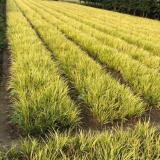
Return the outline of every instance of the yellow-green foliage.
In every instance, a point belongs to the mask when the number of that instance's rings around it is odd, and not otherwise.
[[[21,1],[17,0],[18,5],[19,5],[23,12],[30,21],[35,28],[48,46],[53,52],[54,55],[59,62],[62,68],[80,94],[79,98],[84,100],[89,106],[94,115],[100,123],[104,124],[112,120],[121,118],[122,119],[128,116],[138,115],[144,112],[144,105],[138,97],[133,95],[131,91],[128,88],[121,85],[108,74],[104,72],[99,64],[98,64],[88,56],[77,46],[74,43],[67,39],[65,37],[57,28],[57,27],[47,22],[35,11],[31,9]]]
[[[95,57],[105,64],[107,64],[110,68],[120,72],[122,76],[133,90],[137,93],[141,95],[149,104],[155,106],[159,108],[160,106],[160,75],[158,71],[160,67],[159,65],[158,65],[156,70],[152,69],[149,68],[145,66],[138,61],[133,59],[133,57],[130,57],[129,54],[124,54],[112,48],[105,44],[109,42],[103,42],[98,40],[94,37],[89,35],[87,32],[83,34],[81,27],[77,30],[75,27],[71,27],[72,22],[76,27],[78,25],[76,24],[74,20],[73,23],[71,18],[68,18],[65,22],[65,23],[59,20],[59,19],[63,19],[64,15],[59,14],[51,11],[53,13],[51,14],[47,13],[47,11],[40,8],[38,4],[37,8],[30,4],[39,14],[43,16],[43,18],[47,20],[47,21],[55,26],[70,38]],[[157,59],[159,64],[160,60],[159,56],[158,58],[153,56],[150,59],[149,55],[145,54],[147,55],[141,57],[146,63],[152,66]],[[141,50],[136,51],[139,52],[139,57],[141,53]],[[94,35],[96,34],[93,30],[92,34]],[[96,25],[98,23],[92,22]],[[88,32],[92,32],[89,29],[88,30]],[[99,33],[97,33],[97,36],[99,37]],[[151,60],[153,62],[147,62]],[[53,9],[55,8],[57,7],[53,7]],[[143,59],[143,57],[147,58]]]
[[[59,8],[65,8],[63,9],[68,11],[66,12],[72,12],[72,16],[75,15],[79,15],[78,18],[82,20],[83,18],[83,22],[88,24],[104,32],[105,33],[110,34],[114,36],[119,37],[131,44],[135,45],[146,50],[152,51],[151,52],[156,55],[160,55],[159,54],[160,47],[158,43],[160,36],[159,37],[160,31],[160,26],[158,21],[150,20],[126,15],[112,12],[108,11],[100,10],[88,7],[72,4],[68,5],[68,3],[53,3],[47,2],[45,3],[41,2],[45,5],[46,4],[53,5],[56,9],[59,5]]]
[[[61,129],[60,130],[72,129],[79,125],[80,119],[86,117],[80,117],[79,110],[69,96],[69,91],[68,84],[63,80],[59,73],[64,73],[72,84],[79,94],[78,99],[85,102],[93,114],[95,119],[104,124],[117,119],[122,119],[143,114],[148,106],[160,107],[160,47],[158,43],[160,39],[160,23],[158,22],[111,12],[73,4],[57,2],[34,0],[7,0],[7,18],[9,47],[11,51],[11,62],[9,86],[11,90],[11,97],[13,106],[12,121],[22,130],[24,134],[41,134],[45,135],[46,131],[51,131],[50,135],[43,139],[27,138],[9,149],[0,151],[0,160],[9,160],[13,159],[20,160],[71,160],[143,160],[156,160],[160,159],[160,136],[158,131],[147,123],[143,124],[139,123],[133,128],[125,128],[121,127],[108,131],[104,131],[100,132],[96,131],[87,133],[82,131],[72,132],[72,134],[66,132],[62,134],[57,131],[53,133],[53,130]],[[111,73],[114,69],[123,79],[124,84],[122,84]],[[102,63],[107,65],[111,72],[104,71]],[[54,59],[50,57],[54,55]]]
[[[72,136],[72,137],[68,134],[60,134],[56,133],[52,134],[45,140],[41,143],[35,139],[23,140],[19,146],[14,148],[10,149],[6,155],[6,157],[15,159],[20,160],[20,159],[27,160],[55,160],[59,159],[64,160],[72,160],[70,159],[79,160],[133,160],[131,159],[140,160],[156,160],[160,159],[160,137],[155,128],[150,127],[147,123],[143,124],[138,123],[134,129],[129,129],[125,131],[121,128],[117,130],[110,132],[106,131],[102,133],[96,132],[98,133],[91,133],[86,134],[82,132],[78,135]]]
[[[153,54],[151,52],[147,51],[142,48],[139,48],[135,45],[127,43],[125,40],[121,39],[117,36],[113,36],[109,34],[104,34],[103,32],[91,27],[83,22],[83,17],[80,17],[75,14],[73,14],[73,10],[65,8],[62,11],[61,6],[57,5],[53,7],[50,5],[46,5],[46,3],[43,4],[39,3],[37,4],[35,1],[34,5],[35,3],[38,7],[39,5],[38,10],[41,10],[41,8],[46,11],[45,14],[50,16],[50,14],[52,14],[57,18],[59,19],[59,23],[62,24],[63,24],[64,21],[66,25],[74,26],[73,27],[78,29],[94,37],[103,42],[103,44],[107,45],[111,52],[115,52],[119,51],[122,55],[124,53],[129,55],[133,58],[138,60],[144,64],[151,68],[154,68],[158,70],[160,69],[160,57],[156,56],[153,56]],[[51,19],[49,19],[53,22],[55,20]],[[61,19],[62,21],[62,22],[60,21]]]
[[[78,112],[79,112],[67,94],[68,94],[68,89],[66,84],[61,78],[58,73],[57,66],[51,59],[49,53],[42,44],[26,20],[21,13],[17,8],[12,0],[8,0],[7,13],[8,35],[10,49],[12,53],[11,58],[11,76],[9,84],[9,88],[11,89],[11,96],[13,103],[13,113],[12,118],[13,122],[19,125],[20,129],[22,129],[24,133],[38,133],[46,131],[48,129],[52,129],[58,128],[63,129],[75,127],[78,123],[79,119],[78,116]]]

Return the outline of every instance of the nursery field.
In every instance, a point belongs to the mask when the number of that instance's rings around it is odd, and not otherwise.
[[[11,109],[9,117],[13,132],[18,133],[22,138],[6,152],[5,147],[0,153],[0,159],[35,160],[73,159],[78,160],[121,160],[156,160],[160,159],[160,137],[159,133],[160,125],[160,22],[156,21],[98,9],[70,3],[54,1],[28,0],[7,0],[6,5],[6,21],[7,29],[6,33],[10,55],[9,76],[7,86],[11,103]]]

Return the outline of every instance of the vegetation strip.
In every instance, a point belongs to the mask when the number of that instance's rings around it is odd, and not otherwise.
[[[92,12],[86,7],[83,11],[81,5],[80,7],[75,5],[73,6],[68,4],[66,5],[63,3],[60,4],[55,6],[60,6],[65,8],[65,10],[69,10],[68,9],[72,12],[73,12],[78,10],[82,12],[77,13],[82,16],[85,13],[86,16],[90,16],[92,13],[92,17],[93,19],[97,18],[97,22],[101,23],[102,24],[106,24],[114,28],[112,29],[116,29],[121,32],[125,34],[130,34],[139,37],[143,38],[146,40],[151,40],[154,42],[156,42],[160,37],[159,35],[155,37],[158,33],[160,33],[158,29],[159,27],[158,23],[155,22],[157,21],[153,21],[149,20],[150,23],[148,23],[147,24],[147,19],[142,19],[137,23],[139,19],[137,18],[128,16],[128,18],[129,19],[125,20],[125,15],[122,14],[121,16],[117,17],[116,16],[114,13],[115,12],[108,12],[106,11],[102,14],[101,14],[96,11]],[[41,3],[45,4],[48,2],[43,2]],[[51,3],[50,6],[52,6]],[[150,24],[151,24],[153,25],[151,26]],[[145,28],[146,26],[147,28],[147,29]],[[87,10],[88,12],[85,11]],[[133,18],[132,20],[130,19]],[[132,22],[134,23],[129,23]],[[154,22],[152,23],[150,22]],[[146,21],[143,21],[144,20]],[[119,25],[120,24],[122,25]],[[119,26],[116,26],[117,25]]]
[[[8,2],[7,9],[8,37],[9,39],[10,49],[12,52],[11,79],[9,85],[11,92],[13,104],[13,109],[12,122],[18,124],[19,129],[25,134],[32,134],[43,133],[49,129],[61,129],[59,130],[71,129],[78,125],[79,117],[78,118],[79,112],[71,100],[68,95],[68,89],[66,84],[61,78],[58,73],[57,65],[51,60],[50,55],[31,28],[21,13],[16,7],[13,1],[9,0]]]
[[[142,49],[138,49],[133,45],[131,45],[120,39],[116,37],[113,37],[109,35],[107,35],[102,32],[95,29],[76,20],[69,16],[66,16],[66,14],[61,13],[51,9],[43,5],[43,6],[38,3],[32,1],[32,4],[35,4],[40,11],[42,9],[48,13],[45,13],[49,15],[54,15],[57,19],[62,20],[58,22],[61,23],[65,22],[64,23],[69,25],[72,26],[80,31],[90,35],[96,38],[102,42],[110,48],[111,52],[118,52],[121,54],[125,53],[125,54],[129,55],[133,58],[141,62],[147,66],[155,69],[158,71],[160,71],[160,57],[156,56],[153,56],[152,53],[145,51]],[[32,6],[33,8],[33,5]]]
[[[79,99],[80,94],[78,92],[76,89],[69,80],[67,76],[62,70],[60,67],[60,65],[58,65],[59,71],[59,73],[62,78],[66,83],[69,89],[68,93],[71,98],[74,102],[79,108],[79,115],[81,118],[80,122],[79,123],[79,127],[84,129],[85,130],[94,130],[101,129],[104,127],[100,125],[93,116],[89,109],[88,105],[81,99]],[[41,41],[42,43],[48,51],[54,62],[55,60],[57,64],[58,64],[57,60],[52,51],[47,45],[45,41],[43,40],[41,36],[36,30],[32,24],[26,16],[25,16],[22,11],[23,16],[27,19],[27,21],[30,25],[37,35],[37,36]],[[72,131],[75,132],[76,132],[76,130]]]
[[[130,58],[129,56],[125,55],[122,56],[121,54],[114,52],[115,53],[111,52],[110,51],[106,46],[99,42],[95,39],[94,38],[75,29],[74,30],[69,26],[65,24],[62,25],[57,19],[52,16],[45,16],[46,12],[41,12],[37,10],[38,13],[42,15],[42,17],[48,21],[52,26],[56,26],[65,34],[72,39],[92,55],[111,68],[120,72],[123,77],[123,78],[132,88],[135,92],[140,94],[150,105],[159,108],[160,104],[160,74],[159,74],[155,71],[148,68],[136,61]]]
[[[92,8],[87,7],[83,8],[83,6],[70,4],[71,3],[61,3],[45,1],[42,1],[38,4],[42,4],[48,8],[53,8],[53,7],[57,9],[59,8],[60,12],[72,13],[72,16],[76,15],[79,15],[79,18],[81,18],[81,16],[88,17],[92,20],[98,22],[96,23],[105,24],[108,26],[112,27],[112,29],[116,29],[121,32],[125,34],[129,34],[146,39],[147,40],[152,40],[153,42],[157,42],[158,38],[160,38],[160,36],[156,34],[158,34],[160,33],[158,29],[159,27],[158,23],[155,22],[154,20],[152,24],[150,19],[148,24],[146,19],[143,24],[143,21],[145,19],[140,19],[139,23],[137,23],[138,19],[137,17],[135,18],[130,16],[129,15],[127,20],[125,20],[125,15],[123,14],[118,14],[118,17],[115,12],[104,11],[103,13],[97,12],[100,10],[89,10]],[[60,8],[65,8],[62,10],[60,10]],[[128,22],[135,22],[133,24]],[[147,29],[143,27],[145,27],[146,25]],[[131,18],[133,18],[132,21],[131,20]]]
[[[69,3],[63,2],[65,3],[61,3],[54,1],[45,1],[41,3],[46,3],[51,5],[49,6],[53,6],[54,4],[58,4],[62,7],[66,7],[67,9],[69,8],[73,10],[82,11],[78,13],[80,14],[85,13],[87,10],[87,15],[93,14],[93,17],[100,17],[98,18],[102,21],[107,21],[106,17],[107,18],[113,20],[113,21],[118,19],[122,21],[124,24],[133,27],[133,26],[136,27],[132,29],[138,28],[136,29],[140,29],[141,25],[142,27],[142,31],[145,31],[149,29],[149,31],[151,31],[155,33],[160,33],[160,32],[157,27],[158,25],[159,27],[159,21],[157,21],[145,18],[140,18],[135,16],[131,16],[126,14],[122,14],[114,12],[108,10],[98,9],[94,9],[96,8],[80,5],[75,4],[71,3]],[[130,23],[131,21],[135,23],[131,24]]]
[[[51,4],[47,6],[49,7],[53,6],[57,8],[62,7],[60,8],[64,7],[64,10],[62,11],[67,11],[73,14],[73,13],[77,13],[80,16],[88,17],[88,16],[91,18],[88,18],[98,23],[99,24],[110,26],[112,29],[116,29],[119,33],[119,31],[124,34],[131,34],[131,35],[139,37],[151,42],[157,42],[159,35],[156,34],[160,33],[158,29],[159,28],[159,24],[154,21],[149,20],[149,24],[147,21],[147,19],[140,19],[139,23],[136,22],[138,22],[138,18],[136,16],[136,18],[129,16],[126,17],[129,19],[125,20],[125,15],[118,14],[118,17],[115,16],[117,15],[113,13],[115,12],[109,12],[105,11],[103,14],[98,13],[98,10],[90,12],[90,8],[86,7],[82,10],[82,6],[76,5],[70,4],[65,5],[64,3],[60,3],[56,5],[53,5],[57,3],[55,2],[51,3],[46,1],[47,2],[40,2],[44,4]],[[142,27],[147,26],[147,29],[146,29]],[[131,23],[126,23],[128,22],[134,22],[133,24]],[[143,20],[145,20],[144,22],[143,24]],[[120,23],[122,25],[119,25]],[[118,27],[115,26],[117,26],[118,24]],[[149,33],[147,32],[150,31]],[[87,13],[86,11],[87,9]],[[80,18],[82,17],[78,17]],[[132,17],[132,21],[131,20]],[[150,30],[151,28],[151,32]],[[91,15],[93,16],[90,16]]]
[[[70,136],[69,134],[65,134],[53,133],[44,140],[40,141],[36,139],[26,139],[22,141],[18,146],[14,146],[10,149],[5,152],[1,152],[1,157],[5,159],[28,160],[55,160],[59,159],[64,160],[68,159],[81,160],[97,159],[99,160],[110,159],[110,160],[114,159],[118,160],[141,159],[149,159],[151,160],[160,159],[160,136],[156,129],[149,126],[148,122],[144,124],[138,123],[134,129],[129,129],[125,131],[121,128],[117,128],[115,131],[111,132],[106,131],[102,133],[97,132],[95,133],[89,133],[87,134],[82,132],[78,135],[74,136]]]
[[[119,32],[117,28],[116,27],[113,31],[113,25],[111,28],[110,26],[107,22],[104,24],[98,21],[99,18],[95,18],[93,19],[92,17],[88,18],[86,18],[86,14],[76,16],[76,11],[72,12],[74,11],[66,10],[68,11],[64,13],[68,14],[70,11],[72,15],[72,17],[76,17],[76,18],[84,23],[89,25],[103,32],[104,33],[113,35],[114,37],[118,37],[128,42],[129,43],[134,45],[140,48],[143,48],[144,50],[152,52],[155,56],[156,55],[160,56],[159,54],[160,48],[158,44],[157,45],[157,41],[154,43],[153,44],[150,40],[146,40],[141,37],[135,36],[131,33],[124,33],[120,31]],[[58,5],[56,5],[54,6],[55,10],[58,6],[59,10],[57,11],[62,12],[63,12]],[[46,1],[44,4],[44,6],[46,2],[47,3]],[[155,36],[157,37],[156,33]],[[129,29],[132,30],[132,28]],[[54,2],[53,3],[54,5]],[[65,8],[64,9],[65,11]]]
[[[126,88],[113,79],[103,71],[99,65],[86,55],[75,45],[71,41],[67,40],[63,34],[57,30],[57,28],[48,23],[40,17],[41,16],[34,11],[30,9],[21,1],[17,1],[18,4],[28,18],[44,40],[48,46],[54,53],[54,55],[61,65],[67,76],[68,76],[75,87],[79,92],[81,96],[80,99],[82,98],[89,106],[97,120],[103,124],[113,120],[121,118],[122,119],[129,116],[134,115],[138,113],[138,115],[144,112],[144,106],[138,97],[132,95],[132,93]]]

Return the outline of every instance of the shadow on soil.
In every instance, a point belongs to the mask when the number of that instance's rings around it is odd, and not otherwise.
[[[6,16],[6,1],[4,0],[0,0],[0,144],[7,146],[13,141],[14,137],[13,130],[10,125],[9,120],[10,103],[8,90],[7,89],[7,85],[9,77],[10,56],[10,55],[8,51],[8,45],[6,33],[7,33]]]

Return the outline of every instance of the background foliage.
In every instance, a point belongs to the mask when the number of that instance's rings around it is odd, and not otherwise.
[[[140,16],[152,18],[160,19],[160,2],[159,0],[80,0],[81,2],[84,1],[85,4],[91,5],[108,9],[120,12],[127,13]]]

